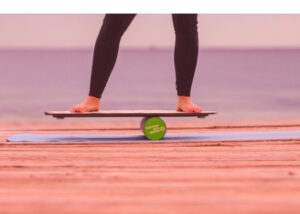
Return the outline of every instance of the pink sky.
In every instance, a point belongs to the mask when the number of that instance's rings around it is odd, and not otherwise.
[[[198,15],[199,40],[200,46],[205,48],[210,47],[272,47],[300,47],[300,15]],[[0,44],[0,48],[17,48],[27,47],[46,48],[93,47],[97,35],[103,19],[104,15],[100,15],[0,15],[0,25],[1,29]],[[160,47],[173,47],[175,38],[170,14],[158,15],[151,15],[139,14],[132,23],[122,40],[121,47],[129,48]]]

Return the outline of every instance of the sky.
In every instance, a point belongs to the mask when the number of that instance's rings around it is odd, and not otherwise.
[[[300,47],[300,15],[246,15],[242,14],[230,15],[198,14],[199,46],[203,48],[289,48],[295,48]],[[54,15],[56,14],[25,15],[17,14],[13,15],[0,14],[0,21],[1,32],[0,39],[0,48],[92,48],[94,44],[103,20],[104,14],[94,14]],[[169,14],[138,14],[133,21],[124,35],[121,42],[121,48],[170,48],[174,46],[175,38],[171,15]]]

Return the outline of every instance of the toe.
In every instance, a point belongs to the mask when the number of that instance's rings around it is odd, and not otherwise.
[[[192,113],[193,112],[193,108],[191,107],[189,107],[185,109],[185,112]]]
[[[198,107],[196,107],[195,109],[194,107],[194,112],[199,113],[203,112],[202,111],[202,109]]]
[[[77,112],[80,113],[84,112],[84,108],[79,108],[78,107]]]
[[[74,110],[75,113],[82,112],[82,109],[79,107],[75,107]]]

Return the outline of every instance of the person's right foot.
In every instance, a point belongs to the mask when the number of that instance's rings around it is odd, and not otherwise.
[[[88,96],[84,101],[74,106],[70,109],[70,112],[88,112],[92,112],[99,111],[100,101],[100,99],[96,97]]]
[[[202,109],[198,106],[192,102],[190,96],[178,96],[177,108],[176,109],[177,111],[188,112],[195,112],[199,113],[202,112]]]

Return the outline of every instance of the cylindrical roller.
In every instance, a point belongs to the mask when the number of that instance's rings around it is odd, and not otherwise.
[[[163,138],[165,136],[166,132],[166,125],[164,121],[161,118],[157,117],[144,117],[141,122],[140,125],[141,129],[146,137],[150,140],[159,140]]]

